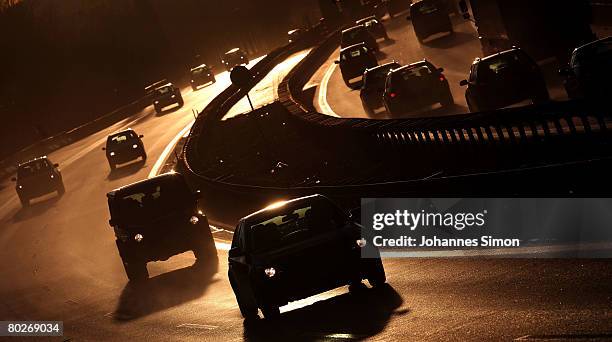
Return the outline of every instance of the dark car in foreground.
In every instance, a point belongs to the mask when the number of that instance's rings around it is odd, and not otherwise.
[[[471,112],[491,110],[506,107],[524,101],[529,100],[534,103],[541,103],[549,100],[549,95],[544,78],[538,65],[522,50],[518,48],[508,50],[482,58],[476,58],[471,67],[468,80],[462,80],[459,85],[467,87],[465,94],[467,104]]]
[[[608,37],[588,43],[577,48],[573,52],[568,66],[560,70],[560,74],[565,77],[564,84],[565,88],[569,97],[574,98],[603,99],[607,96],[612,95],[612,87],[610,84],[612,77],[612,37]]]
[[[412,4],[410,7],[410,16],[408,19],[412,21],[414,31],[419,42],[434,34],[439,33],[448,32],[451,34],[454,32],[452,23],[448,14],[448,10],[441,5],[439,0],[422,0]]]
[[[383,100],[387,112],[391,115],[395,115],[404,114],[439,102],[444,107],[453,105],[454,101],[450,89],[448,81],[444,75],[442,68],[436,68],[430,61],[424,60],[419,62],[413,63],[391,71],[386,78]]]
[[[249,60],[247,55],[245,51],[244,51],[239,48],[233,48],[225,53],[222,58],[221,62],[225,67],[227,71],[231,71],[235,66],[241,65],[245,65],[249,64]]]
[[[361,25],[365,26],[372,36],[376,39],[384,38],[385,40],[389,39],[386,29],[380,20],[375,17],[377,16],[370,16],[356,21],[356,25]]]
[[[385,272],[377,250],[375,252],[378,258],[361,258],[361,248],[364,247],[361,226],[326,197],[319,195],[314,195],[276,204],[240,219],[234,234],[228,260],[228,276],[242,315],[247,319],[256,317],[259,308],[266,319],[280,315],[279,306],[345,285],[358,287],[365,278],[374,288],[386,283]]]
[[[366,47],[365,43],[360,43],[344,48],[340,50],[340,59],[335,61],[336,64],[339,64],[343,80],[349,88],[358,88],[362,82],[357,82],[351,83],[352,80],[358,77],[362,77],[366,69],[375,67],[379,64],[373,51]]]
[[[58,195],[62,196],[65,192],[62,176],[58,164],[54,164],[45,156],[22,163],[17,166],[17,176],[10,179],[16,183],[16,191],[23,207],[29,206],[30,200],[43,195],[57,191]]]
[[[111,170],[114,170],[118,164],[122,164],[140,158],[146,162],[147,156],[142,139],[145,136],[136,134],[131,128],[123,131],[112,134],[107,137],[106,146],[102,149],[106,152],[106,156]]]
[[[157,88],[156,88],[153,94],[153,102],[154,108],[157,113],[161,113],[165,107],[169,106],[173,104],[177,104],[179,108],[184,105],[184,101],[179,88],[175,86],[171,83],[166,84]]]
[[[375,38],[366,27],[365,25],[358,25],[353,27],[343,30],[341,36],[341,48],[345,48],[360,43],[364,43],[366,47],[370,50],[374,52],[378,52],[379,46]]]
[[[204,63],[200,65],[190,69],[190,83],[193,90],[197,90],[199,86],[208,84],[209,83],[215,83],[216,81],[215,77],[210,67]]]
[[[136,281],[148,279],[147,262],[165,260],[174,255],[189,251],[193,251],[198,263],[216,260],[217,256],[214,242],[207,218],[198,208],[199,192],[192,193],[181,173],[168,173],[128,185],[107,193],[108,204],[111,217],[109,223],[114,230],[117,247],[129,281]]]
[[[374,114],[375,110],[383,106],[383,96],[386,78],[389,72],[390,72],[401,67],[399,63],[395,62],[391,62],[368,69],[364,72],[363,79],[363,84],[360,92],[360,96],[363,107],[366,112],[370,116]]]

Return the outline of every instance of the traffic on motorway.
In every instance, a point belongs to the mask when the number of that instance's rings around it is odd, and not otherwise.
[[[380,211],[372,198],[387,193],[426,198],[459,189],[469,194],[474,181],[482,188],[510,178],[519,168],[496,173],[476,167],[464,175],[446,174],[444,169],[417,179],[407,176],[414,169],[429,170],[429,161],[439,158],[436,142],[457,143],[462,149],[450,147],[440,163],[455,163],[460,170],[463,153],[473,153],[466,146],[488,144],[482,159],[513,156],[523,168],[529,142],[556,157],[571,147],[571,139],[595,150],[587,162],[594,169],[593,183],[606,171],[609,124],[606,120],[612,68],[612,38],[578,30],[580,18],[561,23],[549,18],[545,24],[577,34],[543,44],[512,24],[531,6],[539,11],[547,7],[520,0],[516,4],[495,0],[487,5],[475,0],[343,0],[294,5],[279,0],[268,6],[240,0],[232,4],[218,4],[218,14],[210,14],[196,1],[180,5],[141,3],[133,5],[151,27],[137,23],[129,39],[155,37],[174,49],[173,66],[156,56],[132,74],[104,80],[115,98],[136,92],[146,107],[134,115],[60,146],[22,150],[9,186],[0,185],[0,250],[6,282],[0,285],[0,337],[69,340],[244,340],[248,341],[411,340],[611,340],[610,310],[612,262],[596,257],[612,250],[608,241],[588,241],[596,233],[586,230],[562,240],[540,238],[512,240],[532,243],[517,253],[510,248],[472,249],[428,248],[388,253],[374,245],[365,209]],[[368,118],[393,120],[345,121],[347,125],[312,124],[319,113],[311,105],[324,83],[294,87],[292,68],[303,68],[314,60],[320,69],[328,65],[338,69],[341,91],[356,93]],[[410,53],[390,54],[387,48],[401,39],[434,50],[448,62],[456,58],[454,40],[466,39],[456,23],[475,25],[483,52],[464,70]],[[526,114],[546,107],[545,115],[562,117],[554,129],[568,140],[549,141],[552,124],[542,119],[526,133],[521,126],[493,127],[508,107],[524,108]],[[388,156],[393,156],[393,175],[406,175],[402,181],[378,182],[375,174],[362,178]],[[549,59],[553,59],[568,100],[558,101],[550,91]],[[465,98],[465,121],[437,121],[425,114],[434,107],[449,116]],[[436,198],[418,202],[423,208],[456,209],[453,198]],[[558,176],[573,184],[572,175],[588,175],[579,159]],[[379,218],[388,227],[408,227],[398,211]],[[212,22],[225,27],[210,38],[192,34]],[[331,57],[319,58],[319,44],[338,37]],[[451,246],[463,229],[442,229],[439,237]],[[222,120],[231,107],[248,98],[250,109]],[[580,111],[588,107],[588,116],[579,123],[562,110]],[[181,39],[171,40],[178,24],[193,25]],[[527,14],[522,22],[528,32],[543,29]],[[501,217],[488,218],[486,208],[477,208],[483,227]],[[585,214],[570,222],[581,227],[596,221]],[[425,223],[427,209],[417,209],[411,218]],[[426,131],[407,135],[391,126],[403,126]],[[354,148],[334,159],[330,152],[352,144]],[[528,169],[539,177],[557,164]],[[467,122],[480,117],[488,135]],[[86,13],[85,6],[64,11],[50,5],[58,13]],[[0,14],[13,8],[26,11],[26,5],[1,5]],[[208,105],[203,110],[194,103],[197,96],[205,97]],[[140,79],[123,89],[119,83],[133,76]],[[463,98],[453,95],[453,86],[462,86]],[[396,36],[398,30],[411,26],[410,35]],[[569,11],[578,9],[583,0],[572,0]],[[545,227],[563,224],[550,218]],[[316,150],[311,155],[299,151],[304,147]],[[545,261],[528,259],[542,256],[556,258]],[[467,208],[460,220],[471,220]],[[411,230],[430,228],[415,223]],[[35,126],[44,120],[31,115]],[[381,146],[390,150],[374,156]],[[522,141],[504,144],[520,135]],[[296,106],[307,115],[295,115]],[[68,176],[64,165],[73,165]],[[296,175],[298,182],[285,181]]]

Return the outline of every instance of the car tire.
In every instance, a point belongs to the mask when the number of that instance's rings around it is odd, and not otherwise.
[[[450,90],[451,89],[448,89],[440,102],[443,107],[449,107],[455,104],[453,96]]]
[[[197,86],[193,85],[191,86],[193,91],[197,91],[198,87],[197,89]]]
[[[25,207],[29,207],[30,204],[30,200],[28,198],[21,196],[19,196],[19,197],[22,207],[27,208]]]
[[[113,163],[109,163],[109,166],[111,171],[115,171],[117,166],[115,166],[117,165]]]
[[[161,112],[161,108],[158,106],[154,106],[155,112],[158,114],[162,113]]]
[[[147,280],[149,277],[148,271],[146,265],[146,263],[142,262],[133,262],[129,263],[124,261],[123,263],[126,274],[130,282],[137,282]]]
[[[278,318],[280,315],[280,308],[276,305],[272,305],[266,304],[261,307],[261,310],[263,315],[265,319],[270,320]]]
[[[57,192],[59,196],[63,196],[65,193],[65,187],[63,183],[60,183],[57,189]]]
[[[177,102],[179,107],[183,107],[184,106],[184,102],[182,98]]]
[[[251,320],[257,318],[257,310],[258,310],[257,306],[246,303],[244,299],[242,299],[241,295],[237,288],[236,282],[233,276],[230,273],[229,276],[230,284],[236,297],[237,303],[240,311],[244,319]]]
[[[368,282],[372,287],[376,288],[381,286],[386,283],[386,276],[382,262],[380,258],[371,259],[368,266],[367,277]]]
[[[141,155],[142,161],[146,161],[147,160],[147,156],[146,152],[143,152]]]
[[[212,84],[213,83],[216,83],[216,78],[213,76],[211,79]]]

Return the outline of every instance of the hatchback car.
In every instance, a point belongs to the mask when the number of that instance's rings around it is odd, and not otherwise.
[[[419,42],[436,33],[448,32],[451,34],[454,32],[452,23],[449,17],[447,9],[441,8],[440,1],[434,0],[422,0],[412,4],[410,7],[410,16],[408,19],[412,21],[414,31]]]
[[[341,48],[345,48],[357,44],[364,43],[366,47],[370,50],[374,52],[378,52],[379,48],[378,44],[373,36],[365,25],[359,25],[346,29],[342,31],[341,40]]]
[[[361,101],[364,109],[368,115],[374,115],[375,110],[383,106],[383,96],[386,78],[389,72],[402,66],[396,62],[391,62],[368,69],[364,72],[363,79],[363,84],[360,93]]]
[[[193,90],[197,90],[199,86],[204,85],[210,83],[215,83],[216,81],[215,77],[210,67],[206,64],[202,64],[198,66],[190,69],[190,83]]]
[[[106,152],[106,156],[111,170],[116,169],[117,165],[125,163],[140,158],[146,162],[147,156],[142,139],[145,136],[136,134],[131,128],[123,131],[112,134],[107,137],[106,146],[102,149]]]
[[[612,78],[612,37],[608,37],[584,45],[576,48],[573,52],[568,66],[560,70],[560,74],[565,77],[564,85],[568,95],[571,98],[604,98],[605,96],[612,95],[612,86],[609,85]]]
[[[361,82],[350,83],[352,80],[358,77],[362,77],[366,69],[375,67],[379,64],[373,51],[366,47],[364,43],[360,43],[344,48],[340,50],[340,59],[334,62],[340,66],[342,77],[346,85],[350,88],[358,88]]]
[[[549,95],[545,81],[538,65],[522,50],[518,48],[514,48],[482,58],[476,58],[471,67],[468,80],[462,80],[459,85],[467,87],[465,94],[467,104],[471,112],[491,110],[508,106],[527,100],[537,103],[549,101]]]
[[[17,176],[10,179],[16,183],[16,191],[23,207],[29,206],[31,199],[50,193],[57,191],[58,195],[62,196],[65,192],[62,176],[58,164],[54,164],[45,156],[43,156],[18,165],[17,170]]]
[[[196,263],[217,260],[216,249],[207,218],[198,208],[197,203],[200,193],[191,191],[182,175],[178,173],[168,173],[128,185],[107,193],[108,204],[111,217],[109,223],[114,230],[118,250],[124,266],[127,277],[131,281],[148,279],[147,262],[165,260],[174,255],[192,250],[197,260]]]
[[[452,106],[454,102],[447,78],[444,76],[442,68],[437,68],[429,61],[424,60],[419,62],[413,63],[391,71],[386,78],[383,100],[387,112],[391,115],[403,114],[432,104],[439,103],[443,106]]]
[[[241,65],[245,65],[249,64],[249,60],[247,55],[245,51],[244,51],[239,48],[235,48],[226,52],[223,56],[221,62],[225,67],[227,71],[231,71],[235,66]]]
[[[385,27],[380,20],[379,20],[374,16],[370,16],[356,21],[356,25],[361,25],[365,26],[374,38],[377,39],[383,38],[388,41],[389,37]]]
[[[375,287],[382,285],[386,282],[385,273],[377,247],[369,246],[377,257],[371,258],[361,257],[363,248],[362,227],[326,197],[319,195],[314,195],[276,204],[240,219],[234,234],[228,260],[229,267],[228,276],[242,315],[247,319],[256,317],[258,308],[262,311],[265,318],[272,318],[279,315],[279,307],[291,301],[295,301],[345,285],[352,285],[357,288],[363,279],[367,279],[370,284]]]
[[[179,88],[175,86],[171,83],[168,83],[155,89],[153,96],[153,102],[154,108],[157,113],[161,113],[164,108],[168,106],[176,103],[180,109],[184,105],[184,101]]]

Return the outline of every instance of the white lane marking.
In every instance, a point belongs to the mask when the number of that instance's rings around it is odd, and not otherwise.
[[[599,243],[582,243],[575,245],[557,245],[539,246],[493,249],[471,250],[447,250],[425,251],[415,251],[411,250],[399,251],[381,251],[380,256],[386,258],[410,258],[465,257],[488,256],[502,256],[507,257],[514,256],[537,255],[543,255],[548,253],[575,252],[579,254],[584,252],[601,250],[612,251],[612,243],[605,242]]]
[[[335,113],[329,104],[327,100],[327,92],[330,79],[337,66],[334,62],[328,68],[325,73],[322,80],[320,85],[319,92],[318,101],[319,107],[323,113],[331,116],[340,117],[337,113]]]
[[[163,151],[160,156],[157,160],[149,173],[147,178],[151,178],[157,175],[160,170],[163,166],[168,157],[173,151],[180,138],[186,135],[196,120],[191,120],[170,142]]]
[[[187,328],[192,329],[209,330],[213,330],[219,327],[219,326],[212,325],[198,324],[189,323],[185,323],[177,326],[177,328]]]

